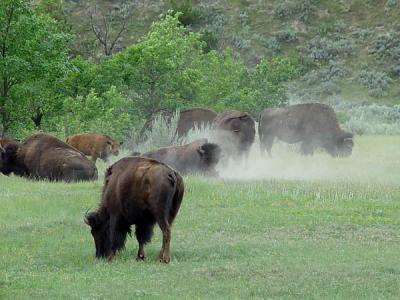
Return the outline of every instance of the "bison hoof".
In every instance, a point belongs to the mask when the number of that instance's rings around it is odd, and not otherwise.
[[[168,264],[170,261],[170,257],[168,256],[160,256],[159,258],[159,262]]]
[[[141,261],[145,260],[145,256],[142,254],[138,254],[136,258],[137,261]]]

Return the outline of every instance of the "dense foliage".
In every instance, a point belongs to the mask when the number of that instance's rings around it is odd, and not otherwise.
[[[161,111],[173,111],[177,109],[198,106],[210,107],[218,111],[229,109],[240,109],[256,113],[268,106],[278,106],[287,103],[286,83],[297,75],[294,61],[284,57],[264,58],[255,67],[250,69],[233,55],[229,47],[220,53],[207,47],[203,34],[191,31],[180,23],[181,16],[179,12],[171,11],[152,25],[147,35],[139,42],[130,46],[116,54],[105,57],[96,62],[80,57],[68,58],[70,36],[60,17],[47,7],[33,7],[28,0],[8,1],[0,3],[0,44],[3,48],[0,58],[0,70],[2,81],[0,107],[2,126],[0,134],[21,137],[35,130],[49,131],[61,137],[74,133],[85,131],[100,132],[122,138]]]

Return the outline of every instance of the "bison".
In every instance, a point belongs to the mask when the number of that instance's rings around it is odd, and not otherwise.
[[[139,246],[137,260],[145,259],[144,245],[151,240],[154,224],[158,224],[162,232],[163,238],[162,246],[159,256],[159,260],[166,263],[170,261],[169,248],[170,250],[171,227],[180,207],[184,192],[184,185],[182,177],[174,170],[162,163],[151,159],[140,157],[125,157],[112,165],[106,170],[103,190],[100,204],[97,210],[86,214],[84,222],[90,226],[95,245],[97,258],[107,258],[111,261],[116,252],[124,247],[127,234],[131,234],[131,225],[135,225],[135,233]]]
[[[191,108],[189,109],[185,109],[180,111],[177,125],[176,134],[178,138],[180,138],[187,135],[188,132],[196,126],[202,126],[200,124],[211,125],[213,121],[218,114],[212,110],[204,108]],[[142,139],[146,136],[146,132],[151,131],[156,117],[160,115],[169,125],[175,113],[168,111],[161,111],[158,115],[154,115],[146,121],[140,132]]]
[[[262,153],[268,152],[271,157],[271,149],[275,137],[280,140],[291,144],[301,142],[301,153],[305,155],[313,155],[315,149],[319,147],[323,148],[332,156],[348,156],[352,154],[353,140],[353,134],[342,130],[339,126],[334,110],[329,106],[325,104],[315,103],[307,103],[288,106],[283,108],[276,108],[266,109],[261,113],[259,125],[259,132],[261,149]]]
[[[0,149],[1,155],[0,171],[6,175],[13,173],[19,176],[27,177],[37,179],[47,179],[53,181],[73,181],[92,180],[97,179],[97,170],[94,164],[89,160],[79,151],[58,139],[48,134],[34,134],[26,139],[21,143],[10,143],[5,145],[4,148]]]
[[[227,157],[239,157],[247,159],[252,145],[255,139],[255,122],[253,118],[249,113],[233,110],[231,110],[217,115],[213,122],[213,129],[215,133],[215,137],[218,141]]]
[[[217,144],[209,143],[207,139],[201,139],[182,146],[165,147],[142,154],[142,156],[154,159],[169,165],[171,166],[179,172],[183,174],[199,174],[218,177],[218,174],[215,168],[218,163],[221,153],[221,149]]]
[[[66,139],[66,143],[74,147],[86,155],[91,156],[93,162],[96,163],[97,157],[108,163],[108,159],[111,154],[118,156],[119,152],[119,148],[122,144],[122,142],[119,142],[106,135],[101,134],[83,133],[81,134],[77,134],[70,136]]]
[[[17,140],[5,138],[1,139],[0,140],[0,146],[3,147],[8,144],[19,144],[19,141]]]
[[[197,126],[201,126],[201,124],[207,125],[211,125],[213,121],[217,115],[217,113],[209,109],[201,108],[191,108],[189,109],[181,110],[179,119],[177,127],[177,131],[178,137],[182,137],[186,135],[189,131]]]

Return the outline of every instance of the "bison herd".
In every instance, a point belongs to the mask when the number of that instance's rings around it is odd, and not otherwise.
[[[104,177],[104,184],[100,203],[98,209],[85,215],[85,223],[90,226],[96,249],[96,257],[112,260],[117,250],[124,247],[127,234],[131,234],[131,225],[135,225],[135,235],[139,244],[137,259],[145,259],[144,245],[151,240],[154,224],[158,224],[162,232],[162,246],[159,256],[160,261],[168,263],[170,259],[169,251],[171,235],[171,226],[178,212],[184,193],[184,184],[181,175],[194,174],[217,177],[216,164],[229,160],[238,161],[247,160],[256,135],[255,119],[249,113],[232,110],[218,114],[202,107],[182,111],[178,122],[177,135],[184,136],[195,126],[203,123],[211,126],[213,134],[213,143],[204,138],[182,146],[174,146],[157,149],[142,154],[135,152],[133,156],[124,157],[107,168]],[[109,155],[118,155],[121,143],[106,135],[85,133],[70,136],[64,142],[48,134],[40,133],[29,136],[22,142],[9,139],[0,140],[0,172],[6,175],[13,174],[29,178],[72,182],[98,179],[98,172],[95,164],[98,157],[108,163]],[[353,135],[340,129],[334,110],[328,105],[316,103],[307,103],[278,108],[265,109],[259,116],[258,128],[261,152],[267,152],[272,157],[271,149],[275,138],[288,143],[301,143],[301,154],[312,155],[317,148],[322,148],[333,157],[351,156],[353,145]],[[85,156],[92,156],[90,160]]]

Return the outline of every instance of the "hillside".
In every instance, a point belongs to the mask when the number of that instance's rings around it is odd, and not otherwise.
[[[258,62],[263,56],[288,55],[296,58],[300,62],[303,76],[292,84],[291,93],[292,98],[306,100],[321,99],[331,96],[337,96],[347,101],[375,102],[385,104],[400,104],[400,3],[396,0],[352,0],[346,1],[309,0],[261,1],[257,0],[177,1],[147,1],[123,1],[130,4],[131,15],[116,47],[115,52],[139,40],[148,30],[152,22],[158,19],[159,15],[172,8],[184,10],[185,20],[193,31],[206,32],[206,39],[211,47],[220,50],[226,47],[232,48],[237,56],[250,67]],[[90,28],[90,13],[104,14],[116,12],[111,28],[118,32],[122,21],[117,17],[122,5],[117,1],[98,1],[94,4],[79,0],[66,0],[61,6],[76,37],[74,43],[75,50],[84,56],[98,59],[102,54],[102,49]]]

